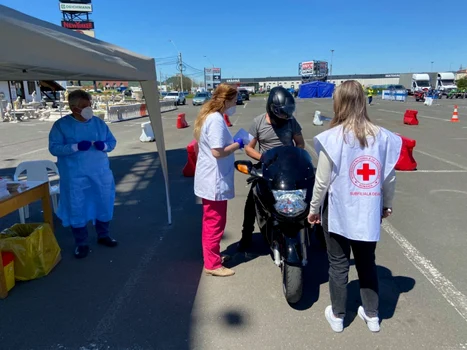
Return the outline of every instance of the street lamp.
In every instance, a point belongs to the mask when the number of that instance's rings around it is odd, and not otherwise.
[[[431,61],[431,72],[433,72],[433,65],[434,61]]]
[[[332,78],[333,63],[333,54],[335,50],[333,49],[331,49],[331,64],[330,71],[330,75]]]

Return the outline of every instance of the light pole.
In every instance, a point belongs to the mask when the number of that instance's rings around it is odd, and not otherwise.
[[[178,66],[177,68],[180,72],[180,81],[181,91],[183,94],[183,72],[182,74],[183,68],[182,55],[180,51],[178,49],[173,40],[169,39],[170,42],[172,43],[178,54]]]
[[[333,49],[329,50],[331,51],[331,64],[330,71],[330,75],[332,78],[333,63],[333,54],[335,50]]]
[[[433,72],[433,65],[434,61],[431,61],[431,72]]]

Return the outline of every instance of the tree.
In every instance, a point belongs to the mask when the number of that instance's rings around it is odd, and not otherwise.
[[[458,89],[467,89],[467,76],[465,76],[457,80],[457,84],[456,84]]]
[[[178,74],[177,76],[173,76],[169,78],[165,81],[165,84],[168,85],[172,84],[173,88],[173,90],[177,90],[179,91],[181,90],[180,81],[180,77]],[[190,91],[193,85],[193,81],[189,78],[185,76],[183,76],[183,89],[186,91]]]

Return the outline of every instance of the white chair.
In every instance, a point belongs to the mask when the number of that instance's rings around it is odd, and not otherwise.
[[[54,171],[59,177],[59,172],[57,166],[52,161],[48,160],[40,160],[36,161],[27,161],[20,163],[17,167],[15,171],[14,178],[15,181],[18,181],[21,174],[26,172],[26,176],[28,181],[49,181],[49,170]],[[53,207],[55,214],[58,207],[58,194],[60,193],[60,189],[59,185],[51,186],[49,183],[50,190],[50,194],[52,198]],[[25,222],[25,218],[29,218],[29,206],[27,205],[19,209],[20,222],[24,224]]]

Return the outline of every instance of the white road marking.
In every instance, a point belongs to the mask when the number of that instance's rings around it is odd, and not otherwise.
[[[388,110],[382,109],[378,109],[378,111],[388,112],[389,113],[400,114],[404,114],[403,112]]]
[[[246,102],[243,107],[243,108],[247,108],[246,107],[248,103],[249,102]]]
[[[423,118],[437,120],[445,122],[450,122],[450,119],[445,119],[433,117],[427,116],[416,116],[419,118]]]
[[[437,160],[444,162],[444,163],[452,165],[464,170],[467,170],[467,166],[464,166],[458,163],[451,161],[445,159],[428,153],[426,152],[415,149],[413,151],[430,157]]]
[[[38,149],[28,152],[13,156],[16,158],[17,158],[27,155],[32,154],[43,151],[48,149],[48,147],[44,147],[46,148],[42,148]]]
[[[431,190],[430,189],[429,194],[433,194],[437,193],[442,192],[456,193],[465,194],[467,195],[467,191],[456,190],[448,189],[439,189],[437,190]]]
[[[463,294],[445,277],[435,268],[431,261],[424,257],[403,235],[386,220],[383,220],[382,227],[399,245],[402,249],[404,254],[412,263],[444,297],[449,304],[453,306],[458,313],[467,321],[467,297]]]
[[[418,118],[423,118],[437,120],[441,121],[445,121],[446,122],[451,120],[449,119],[444,119],[435,117],[427,116],[423,116],[417,115]],[[378,109],[378,111],[379,111],[396,114],[402,115],[406,112],[394,111],[382,109]]]
[[[232,125],[236,125],[240,117],[240,115],[238,115],[236,120],[235,121]]]

